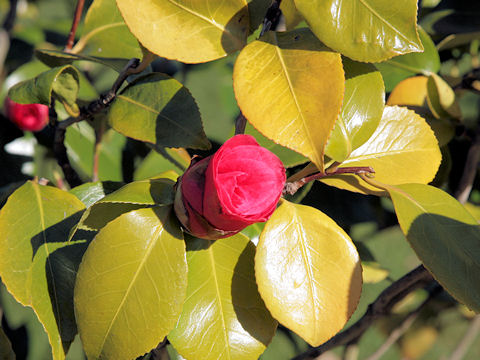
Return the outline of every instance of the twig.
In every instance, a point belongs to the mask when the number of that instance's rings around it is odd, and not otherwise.
[[[449,360],[461,360],[465,355],[475,339],[477,335],[480,330],[480,315],[476,315],[471,322],[470,325],[461,341],[460,342],[457,347],[450,356]]]
[[[282,12],[280,8],[281,2],[281,0],[274,0],[271,5],[268,9],[264,19],[263,24],[261,31],[260,36],[262,36],[267,32],[271,30],[275,30],[278,25],[280,22],[282,14]]]
[[[115,98],[117,93],[121,86],[128,76],[129,70],[138,66],[140,59],[132,58],[119,75],[109,92],[104,95],[101,95],[99,99],[93,101],[86,107],[82,107],[80,110],[80,115],[75,118],[69,118],[63,121],[56,123],[56,128],[53,147],[54,153],[58,163],[62,169],[66,180],[71,188],[82,184],[80,178],[71,165],[67,155],[67,150],[64,144],[65,139],[66,129],[73,124],[91,118],[109,106]]]
[[[244,115],[240,112],[235,121],[235,135],[242,134],[244,134],[246,126],[246,119]]]
[[[480,159],[480,127],[478,127],[471,146],[469,149],[463,173],[456,191],[455,193],[455,197],[461,204],[466,203],[469,197],[477,171],[478,164]]]
[[[70,33],[69,33],[66,45],[64,49],[65,52],[69,52],[72,48],[74,43],[76,31],[81,18],[82,13],[84,5],[84,0],[78,0],[77,3],[75,10],[71,28]]]
[[[427,299],[423,302],[414,310],[410,312],[407,316],[402,322],[399,327],[392,331],[386,341],[370,356],[365,360],[378,360],[389,350],[392,345],[396,343],[401,336],[408,330],[418,317],[420,313],[423,309],[431,300],[434,297],[443,290],[441,286],[437,285],[433,289],[430,293]]]
[[[377,298],[374,302],[369,305],[365,314],[354,324],[346,330],[338,334],[325,343],[318,347],[312,348],[292,359],[296,360],[314,358],[335,347],[349,343],[358,338],[366,331],[375,320],[388,314],[396,303],[402,299],[399,296],[401,293],[403,297],[417,289],[422,287],[427,283],[433,279],[428,271],[421,265],[416,268],[386,288]]]

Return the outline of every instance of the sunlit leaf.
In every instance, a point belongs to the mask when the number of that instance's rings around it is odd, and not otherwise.
[[[480,222],[480,206],[471,203],[467,203],[465,204],[464,205],[465,209],[479,222]]]
[[[325,152],[328,157],[340,162],[344,161],[350,154],[354,150],[368,140],[378,126],[383,113],[385,92],[381,74],[377,71],[373,65],[359,63],[343,57],[343,64],[345,72],[345,93],[342,107],[340,115],[337,119],[335,126],[327,145]]]
[[[9,90],[8,95],[13,101],[23,104],[38,103],[46,105],[50,105],[53,97],[64,105],[68,113],[72,116],[78,116],[79,109],[76,103],[79,87],[79,73],[73,66],[67,65],[66,66],[53,68],[40,74],[32,79],[23,81],[15,85]]]
[[[123,184],[119,182],[91,182],[83,184],[72,189],[69,192],[74,195],[84,203],[87,208],[94,204],[96,202],[103,198],[107,195],[119,189]]]
[[[350,238],[333,220],[318,210],[311,207],[283,201],[266,224],[260,238],[255,259],[255,273],[260,294],[275,319],[299,335],[314,347],[322,344],[338,332],[345,324],[356,308],[362,288],[362,276],[359,256]]]
[[[95,0],[90,6],[86,15],[82,35],[72,50],[73,53],[80,53],[85,55],[106,57],[107,58],[142,58],[142,53],[139,44],[126,25],[117,7],[115,0]]]
[[[176,80],[164,74],[158,73],[151,73],[136,79],[131,83],[117,96],[108,113],[109,124],[117,131],[132,138],[154,144],[160,147],[183,147],[207,149],[210,144],[204,133],[199,111],[194,99],[187,89]]]
[[[141,43],[150,51],[160,56],[188,63],[197,63],[215,60],[240,49],[245,45],[249,26],[249,17],[246,0],[231,0],[227,1],[219,0],[188,2],[177,0],[166,0],[135,2],[127,0],[117,0],[117,4],[130,30]]]
[[[266,137],[309,158],[322,170],[324,148],[340,110],[343,96],[345,79],[340,55],[324,47],[308,29],[299,29],[283,33],[268,32],[259,40],[253,42],[243,49],[237,59],[234,70],[234,90],[239,105],[247,120]]]
[[[168,336],[171,343],[182,356],[189,359],[257,359],[271,341],[276,329],[276,322],[271,316],[259,295],[255,281],[254,266],[255,247],[245,235],[238,234],[234,236],[213,242],[194,238],[187,238],[188,285],[187,296],[181,315],[175,328]]]
[[[389,271],[381,267],[377,262],[371,261],[363,261],[362,263],[363,275],[363,279],[364,283],[377,283],[383,280],[388,277],[389,273]]]
[[[441,161],[441,155],[437,140],[433,132],[424,119],[412,111],[396,106],[386,106],[379,125],[369,140],[351,153],[350,157],[342,163],[341,167],[371,166],[375,172],[375,179],[385,184],[420,183],[428,183],[433,180]],[[353,175],[338,175],[320,179],[326,184],[349,190],[366,194],[378,194],[379,190],[368,184],[358,177]]]
[[[75,289],[75,312],[80,335],[88,358],[123,359],[128,360],[133,359],[157,346],[174,326],[181,311],[187,285],[187,265],[185,255],[185,244],[179,227],[170,208],[139,209],[120,216],[102,229],[86,251],[79,269]]]
[[[398,2],[387,2],[383,0],[353,0],[349,1],[333,0],[295,0],[296,6],[305,19],[312,30],[321,41],[331,48],[355,60],[370,62],[379,62],[395,56],[412,52],[419,52],[423,50],[416,28],[417,0],[406,0]]]
[[[73,311],[73,285],[77,268],[87,244],[75,241],[67,242],[69,231],[78,220],[85,207],[82,202],[73,195],[52,187],[42,186],[32,182],[28,182],[12,194],[0,213],[0,275],[9,292],[22,304],[33,308],[48,335],[54,359],[63,359],[77,331]]]
[[[465,209],[459,202],[442,190],[431,186],[419,184],[406,184],[386,187],[393,201],[400,225],[410,244],[427,269],[432,273],[435,278],[450,294],[476,312],[480,312],[480,291],[478,287],[480,280],[480,264],[478,260],[480,256],[480,225]]]
[[[428,78],[427,85],[427,103],[434,116],[438,118],[451,117],[458,119],[462,117],[460,108],[456,100],[454,91],[442,78],[435,74],[431,74]]]
[[[432,40],[429,36],[420,26],[418,29],[420,39],[424,47],[424,51],[419,53],[413,53],[402,55],[375,65],[381,72],[384,79],[387,92],[389,92],[402,80],[408,77],[418,74],[426,74],[435,73],[440,70],[440,58],[437,50]]]

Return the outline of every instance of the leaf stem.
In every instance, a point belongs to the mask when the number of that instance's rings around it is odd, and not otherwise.
[[[64,49],[65,52],[70,52],[73,46],[75,38],[76,31],[81,18],[82,13],[84,5],[85,0],[78,0],[77,3],[75,10],[73,19],[71,29],[68,36],[67,42]]]

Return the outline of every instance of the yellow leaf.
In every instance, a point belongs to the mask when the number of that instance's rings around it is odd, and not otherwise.
[[[342,163],[341,167],[371,166],[375,171],[375,180],[385,184],[394,185],[408,183],[419,183],[426,184],[433,180],[441,161],[441,155],[437,140],[432,130],[424,119],[411,110],[395,106],[386,106],[380,123],[376,130],[369,140],[360,147],[352,152],[349,158]],[[321,181],[329,185],[348,190],[365,194],[379,194],[383,193],[377,188],[367,183],[355,175],[339,175],[323,178]]]
[[[282,0],[280,8],[285,18],[286,28],[288,30],[294,29],[303,19],[302,15],[297,10],[295,5],[294,0]]]
[[[128,27],[142,45],[152,52],[160,56],[188,63],[196,63],[209,61],[223,57],[242,48],[246,43],[247,34],[249,27],[249,18],[246,0],[220,0],[198,1],[170,0],[147,0],[138,2],[127,0],[117,0],[118,7]]]
[[[234,90],[239,105],[243,113],[250,123],[264,135],[279,144],[289,148],[311,159],[319,169],[323,169],[323,157],[325,145],[338,117],[342,103],[345,79],[340,54],[333,52],[322,45],[308,29],[299,29],[289,32],[281,33],[269,32],[259,40],[251,43],[244,48],[237,59],[234,70]]]
[[[428,77],[424,76],[416,76],[414,77],[408,78],[402,81],[394,88],[389,97],[387,101],[387,105],[406,105],[413,106],[422,107],[426,106],[427,90],[427,85]]]
[[[358,254],[350,238],[331,218],[311,207],[283,201],[266,224],[260,238],[255,259],[255,271],[259,291],[268,309],[278,321],[299,335],[314,347],[322,344],[342,329],[356,308],[361,293],[362,281],[360,261]]]

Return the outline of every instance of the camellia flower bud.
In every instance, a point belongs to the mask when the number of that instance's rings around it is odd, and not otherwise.
[[[5,101],[5,110],[6,116],[22,130],[27,131],[40,131],[48,124],[49,116],[49,111],[48,106],[41,104],[20,104],[13,101],[7,97]]]
[[[285,169],[279,158],[268,150],[260,146],[251,135],[237,135],[230,139],[213,155],[199,161],[193,162],[177,183],[176,195],[174,209],[185,230],[195,236],[212,240],[227,237],[239,232],[247,226],[257,222],[264,222],[269,218],[275,209],[281,195],[286,180]]]

